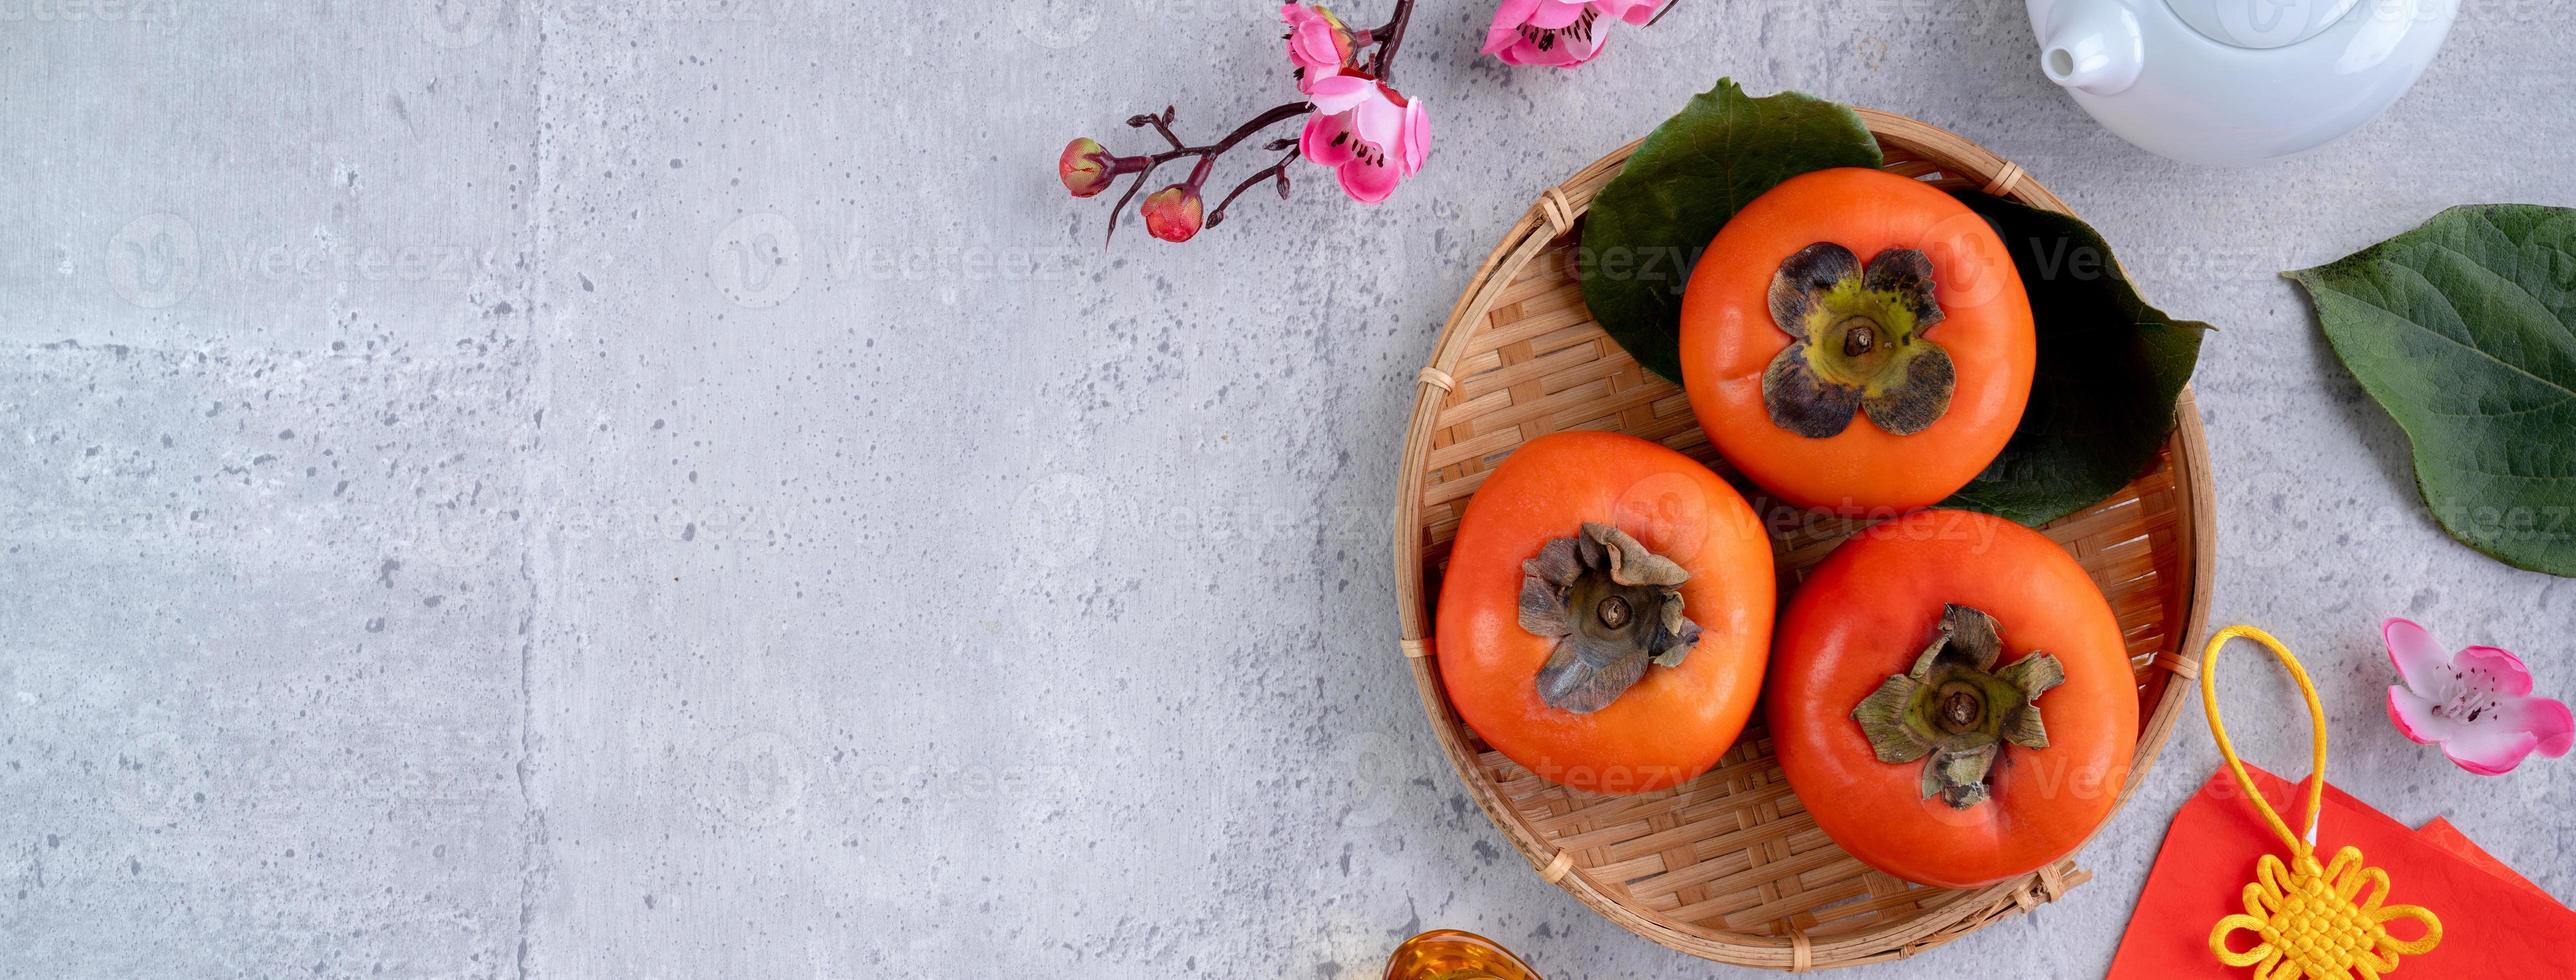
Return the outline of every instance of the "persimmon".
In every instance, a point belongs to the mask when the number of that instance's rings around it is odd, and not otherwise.
[[[1442,683],[1459,716],[1490,745],[1535,774],[1577,789],[1613,795],[1670,787],[1707,770],[1732,746],[1750,716],[1763,679],[1777,599],[1771,550],[1755,512],[1728,483],[1691,458],[1652,442],[1613,433],[1571,432],[1540,437],[1521,446],[1489,474],[1463,513],[1440,591],[1433,648]]]
[[[2028,873],[2073,851],[2112,814],[2130,767],[2138,726],[2137,690],[2120,626],[2106,599],[2072,556],[2040,533],[1989,515],[1930,509],[1878,524],[1852,537],[1812,571],[1783,615],[1774,648],[1766,716],[1779,762],[1795,794],[1828,836],[1858,859],[1901,879],[1943,887],[1972,887]]]
[[[2021,420],[2037,359],[2030,303],[2010,254],[1987,223],[1962,203],[1921,181],[1870,169],[1838,168],[1797,175],[1751,201],[1724,226],[1695,266],[1683,297],[1679,345],[1685,387],[1700,424],[1725,458],[1766,490],[1800,506],[1845,510],[1911,509],[1935,504],[1967,484],[2001,452]]]

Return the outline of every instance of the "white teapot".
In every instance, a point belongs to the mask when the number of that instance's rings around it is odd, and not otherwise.
[[[2324,144],[2368,122],[2410,88],[2438,51],[2456,15],[2458,0],[2026,0],[2041,49],[2041,70],[2102,124],[2139,147],[2185,162],[2235,166],[2290,155]]]

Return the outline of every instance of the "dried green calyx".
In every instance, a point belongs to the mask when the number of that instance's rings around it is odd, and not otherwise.
[[[1893,435],[1909,435],[1922,431],[1946,413],[1956,387],[1955,367],[1943,347],[1921,336],[1942,320],[1929,258],[1914,249],[1887,249],[1869,261],[1866,271],[1853,253],[1840,245],[1820,241],[1790,256],[1775,273],[1767,296],[1774,325],[1796,339],[1765,368],[1763,394],[1773,422],[1808,438],[1827,438],[1841,433],[1859,412]]]
[[[1675,562],[1653,554],[1631,536],[1608,525],[1586,522],[1575,536],[1548,540],[1537,557],[1523,562],[1525,576],[1517,611],[1522,628],[1557,642],[1535,683],[1543,703],[1568,712],[1591,713],[1609,705],[1643,677],[1649,665],[1678,666],[1696,643],[1702,630],[1683,615],[1683,598],[1677,590],[1690,576]]]
[[[1931,640],[1907,675],[1892,675],[1852,711],[1881,763],[1901,764],[1924,760],[1921,789],[1926,800],[1938,794],[1954,809],[1966,809],[1988,798],[1987,778],[2005,743],[2032,749],[2049,745],[2035,699],[2066,680],[2062,665],[2053,655],[2036,651],[1997,671],[2002,648],[1995,620],[1977,609],[1948,604]]]

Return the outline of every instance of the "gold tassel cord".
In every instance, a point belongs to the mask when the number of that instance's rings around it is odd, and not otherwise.
[[[2328,865],[2319,866],[2314,846],[2328,744],[2321,701],[2306,670],[2284,645],[2261,629],[2235,625],[2216,634],[2204,649],[2199,676],[2206,715],[2227,767],[2263,819],[2287,847],[2288,861],[2273,853],[2261,856],[2255,878],[2243,891],[2244,912],[2223,917],[2212,928],[2208,945],[2220,962],[2232,967],[2253,966],[2255,980],[2375,980],[2397,969],[2402,956],[2417,956],[2435,949],[2443,936],[2439,917],[2421,906],[2384,904],[2391,883],[2384,870],[2367,865],[2358,848],[2343,846]],[[2214,665],[2221,647],[2236,637],[2249,639],[2264,647],[2287,667],[2306,700],[2315,737],[2301,833],[2294,833],[2255,786],[2227,734],[2217,702]],[[2418,939],[2399,939],[2388,926],[2400,919],[2414,920],[2424,931]],[[2250,934],[2254,943],[2241,951],[2230,943],[2238,933]]]

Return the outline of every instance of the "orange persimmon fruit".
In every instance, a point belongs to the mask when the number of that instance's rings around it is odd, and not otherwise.
[[[1853,856],[1895,877],[1939,887],[1973,887],[2028,873],[2073,851],[2111,816],[2131,766],[2138,726],[2138,692],[2120,625],[2097,585],[2067,551],[2036,531],[1985,514],[1927,509],[1872,526],[1847,541],[1811,572],[1783,614],[1775,641],[1765,713],[1777,757],[1793,791],[1826,834]]]
[[[1751,714],[1764,675],[1777,599],[1771,549],[1756,514],[1732,486],[1698,462],[1654,442],[1608,432],[1569,432],[1544,436],[1520,446],[1485,478],[1463,513],[1438,598],[1434,652],[1441,681],[1457,713],[1486,742],[1535,774],[1573,788],[1610,795],[1671,787],[1710,768],[1735,741]]]
[[[1726,224],[1699,260],[1684,291],[1678,348],[1689,399],[1701,425],[1724,457],[1759,485],[1793,504],[1842,512],[1903,511],[1936,504],[1966,484],[1995,460],[2017,427],[2026,405],[2037,358],[2032,311],[2011,256],[1992,228],[1965,205],[1922,181],[1869,169],[1839,168],[1797,175],[1751,201]]]

